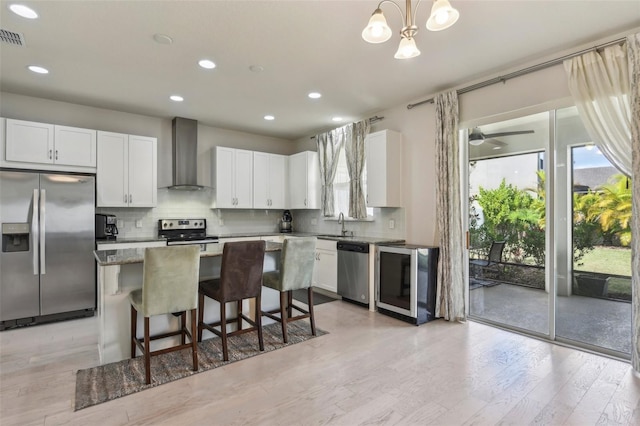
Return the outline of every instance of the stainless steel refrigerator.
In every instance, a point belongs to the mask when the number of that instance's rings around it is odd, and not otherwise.
[[[95,260],[93,256],[95,232],[95,177],[87,175],[44,173],[0,170],[0,220],[2,235],[2,249],[0,253],[0,330],[16,326],[74,317],[93,315],[96,304]]]

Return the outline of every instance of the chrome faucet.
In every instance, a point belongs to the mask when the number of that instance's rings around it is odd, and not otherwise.
[[[346,236],[347,234],[347,230],[345,229],[345,225],[344,214],[341,212],[340,211],[338,218],[338,224],[342,224],[341,233],[342,236]]]

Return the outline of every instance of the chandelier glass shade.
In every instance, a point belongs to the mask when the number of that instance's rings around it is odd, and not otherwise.
[[[391,3],[398,9],[404,21],[405,25],[400,32],[401,38],[399,47],[394,57],[398,59],[406,59],[418,56],[420,53],[416,45],[414,37],[418,31],[418,27],[415,25],[413,17],[420,4],[421,0],[418,0],[415,10],[412,9],[411,0],[406,0],[406,6],[404,14],[399,5],[390,0],[382,0],[372,15],[366,27],[362,32],[362,38],[369,43],[383,43],[391,38],[392,32],[380,7],[386,3]],[[426,24],[426,28],[431,31],[441,31],[453,25],[459,19],[459,12],[451,6],[448,0],[434,0],[430,16]]]

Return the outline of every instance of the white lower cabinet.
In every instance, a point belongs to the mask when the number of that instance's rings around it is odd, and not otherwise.
[[[316,260],[313,277],[313,286],[336,293],[337,293],[337,256],[336,241],[318,239],[316,246]]]

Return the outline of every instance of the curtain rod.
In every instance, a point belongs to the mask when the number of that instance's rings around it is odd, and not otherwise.
[[[590,52],[599,50],[603,48],[624,42],[627,38],[622,38],[590,48],[589,48],[535,65],[498,77],[493,78],[479,83],[456,90],[458,95],[466,93],[498,83],[505,83],[507,80],[547,68],[561,63],[565,60]],[[431,98],[407,105],[407,109],[411,109],[417,106],[427,103],[434,103],[434,98]]]
[[[381,117],[376,115],[368,119],[370,124],[372,124],[378,121],[380,121],[384,119],[384,117]],[[310,139],[315,139],[315,136],[311,136]]]

